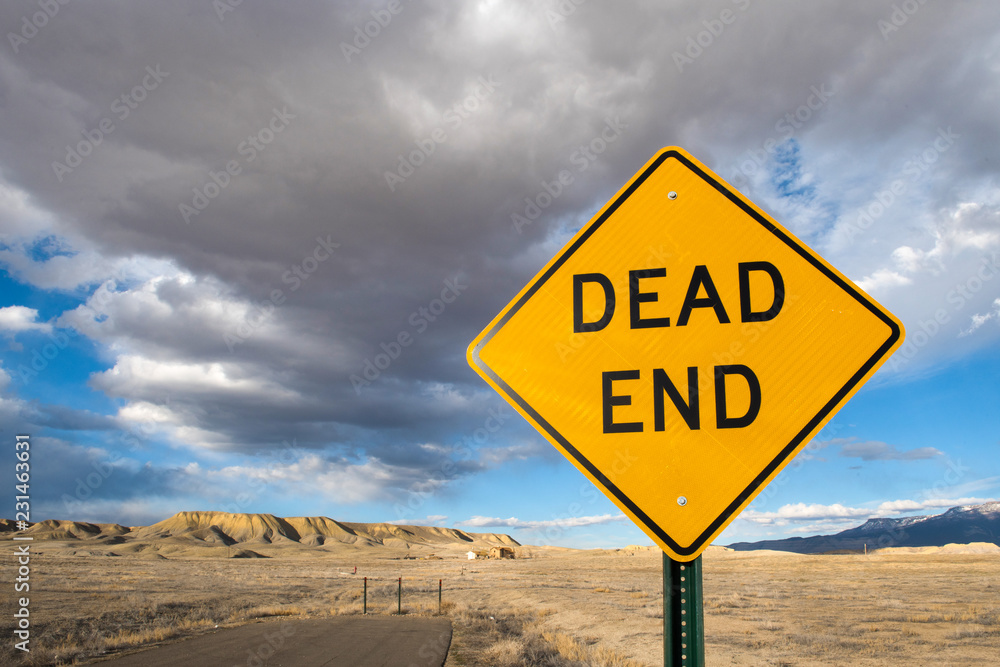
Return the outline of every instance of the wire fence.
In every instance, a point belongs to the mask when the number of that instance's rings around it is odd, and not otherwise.
[[[404,593],[409,602],[418,601],[426,607],[430,603],[432,611],[435,600],[437,613],[442,614],[443,594],[443,579],[439,579],[435,583],[406,582],[406,586],[402,577],[388,581],[364,576],[362,584],[362,614],[385,613],[403,614],[409,611],[403,607]]]

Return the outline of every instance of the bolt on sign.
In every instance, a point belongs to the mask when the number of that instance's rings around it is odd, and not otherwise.
[[[903,341],[902,324],[820,256],[683,149],[668,146],[657,153],[506,306],[468,348],[468,363],[673,559],[693,561],[838,411]]]

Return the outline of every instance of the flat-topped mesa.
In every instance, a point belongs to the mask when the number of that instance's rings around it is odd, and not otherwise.
[[[216,527],[222,533],[238,543],[251,542],[271,543],[285,541],[299,542],[299,533],[285,520],[270,514],[240,514],[217,512],[183,511],[165,520],[135,531],[134,535],[136,539],[144,539],[162,537],[173,537]]]
[[[411,545],[475,544],[481,546],[521,546],[518,542],[508,535],[491,533],[469,533],[456,529],[440,527],[398,525],[386,523],[353,523],[341,522],[323,516],[282,518],[271,514],[233,513],[210,511],[184,511],[150,526],[137,528],[132,531],[132,536],[138,540],[182,537],[217,543],[271,543],[294,542],[309,546],[319,546],[333,542],[362,546],[386,546],[407,548]]]

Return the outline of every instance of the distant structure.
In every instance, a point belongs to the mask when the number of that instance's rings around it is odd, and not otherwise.
[[[467,560],[488,559],[498,560],[501,559],[515,559],[516,555],[514,549],[510,547],[498,547],[494,546],[487,550],[475,550],[466,552]]]

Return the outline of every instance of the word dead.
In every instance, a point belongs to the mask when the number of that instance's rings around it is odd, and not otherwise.
[[[693,269],[675,318],[664,316],[653,317],[643,310],[644,305],[660,302],[660,289],[669,284],[666,267],[628,271],[628,322],[629,330],[692,326],[691,322],[723,325],[732,324],[730,312],[737,313],[732,303],[726,308],[707,265],[697,265]],[[654,409],[653,426],[655,431],[666,431],[666,396],[690,430],[701,430],[699,368],[690,365],[687,369],[687,399],[683,397],[679,388],[663,368],[654,368],[648,375],[637,369],[603,371],[601,375],[603,426],[604,434],[643,432],[644,422],[615,422],[614,407],[632,405],[632,395],[620,393],[614,383],[646,379],[651,382]],[[753,370],[742,364],[714,365],[715,428],[720,429],[744,428],[754,422],[761,408],[761,384]],[[736,268],[739,291],[738,317],[742,323],[771,321],[780,313],[785,301],[785,285],[780,271],[768,261],[740,262]],[[602,331],[611,323],[616,313],[617,295],[612,281],[602,273],[573,274],[573,333],[588,333]],[[743,415],[732,415],[727,400],[727,382],[744,382],[751,398]],[[588,319],[584,310],[585,292],[595,293],[604,297],[603,311],[597,319]],[[691,316],[699,309],[711,311],[707,318]]]

